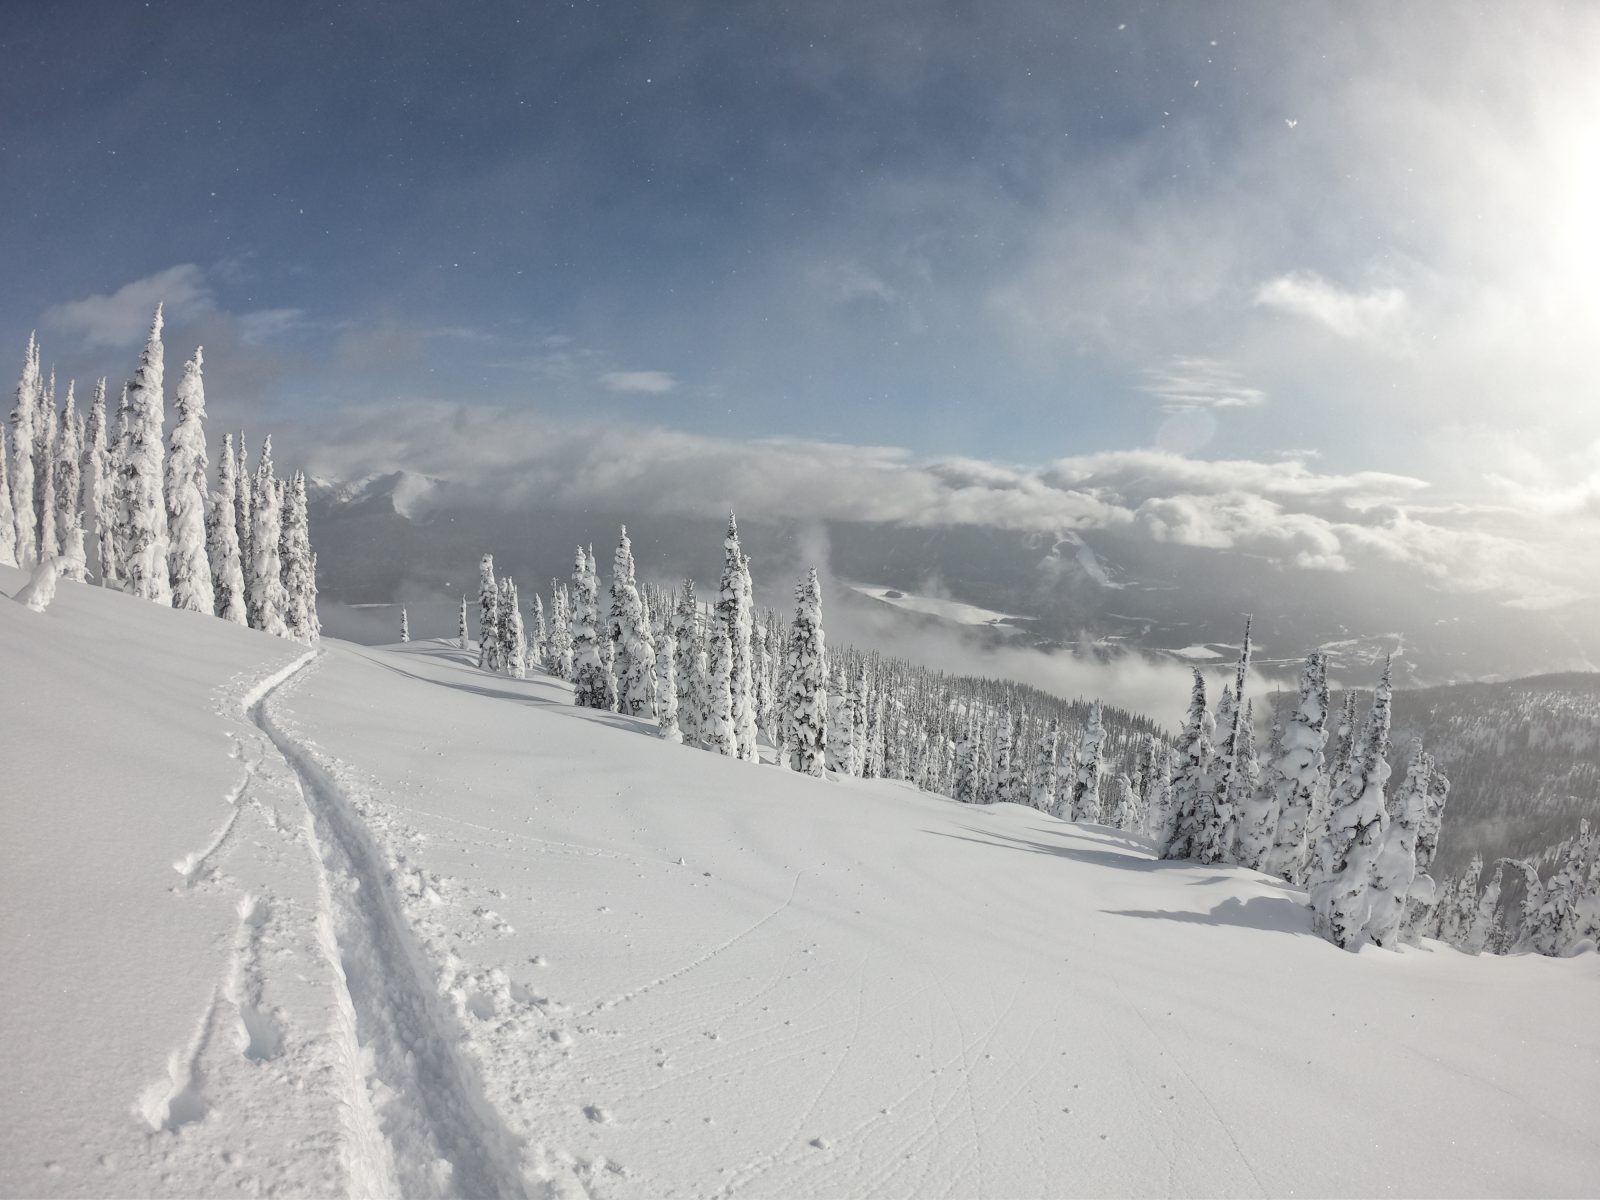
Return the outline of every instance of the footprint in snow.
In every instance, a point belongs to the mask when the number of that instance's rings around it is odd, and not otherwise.
[[[588,1105],[583,1110],[586,1117],[593,1123],[604,1125],[611,1125],[614,1121],[612,1114],[606,1108],[596,1105]]]

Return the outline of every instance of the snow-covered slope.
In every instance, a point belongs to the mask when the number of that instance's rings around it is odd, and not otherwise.
[[[1465,957],[1445,948],[1347,955],[1310,936],[1300,896],[1250,872],[1156,862],[1137,840],[1011,807],[968,808],[890,783],[819,782],[660,743],[637,721],[573,708],[565,684],[485,676],[439,641],[378,650],[335,643],[284,677],[298,650],[244,630],[67,585],[44,616],[2,601],[5,973],[0,1190],[8,1194],[543,1194],[624,1198],[665,1196],[1207,1194],[1587,1194],[1600,1176],[1600,961]]]

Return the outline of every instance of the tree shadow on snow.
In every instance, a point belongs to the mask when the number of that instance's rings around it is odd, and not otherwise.
[[[1103,910],[1106,914],[1146,919],[1159,919],[1191,924],[1240,927],[1303,936],[1312,936],[1309,908],[1287,896],[1256,896],[1243,901],[1236,897],[1226,899],[1206,913],[1162,910]]]
[[[1146,847],[1134,845],[1132,849],[1142,852],[1142,857],[1127,853],[1036,841],[976,827],[966,827],[971,833],[983,835],[973,837],[933,830],[923,830],[929,834],[993,847],[1048,855],[1125,870],[1148,872],[1192,867],[1190,862],[1162,860],[1149,856]]]

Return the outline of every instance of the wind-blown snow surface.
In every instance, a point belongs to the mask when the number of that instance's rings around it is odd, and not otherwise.
[[[1250,872],[1155,862],[1139,841],[1012,807],[968,808],[891,783],[823,783],[658,742],[640,722],[572,708],[565,684],[488,677],[438,641],[378,650],[333,643],[303,666],[299,648],[207,619],[72,585],[44,615],[0,601],[4,869],[0,1185],[5,1194],[317,1194],[674,1196],[1204,1194],[1591,1194],[1600,1172],[1600,961],[1465,957],[1445,948],[1349,955],[1311,937],[1301,896]]]

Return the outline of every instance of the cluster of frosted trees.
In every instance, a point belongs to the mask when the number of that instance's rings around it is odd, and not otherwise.
[[[1468,953],[1534,953],[1562,957],[1582,947],[1600,945],[1600,836],[1587,820],[1582,822],[1578,834],[1528,858],[1500,858],[1486,876],[1484,859],[1477,855],[1461,873],[1442,882],[1438,899],[1422,932],[1447,942]]]
[[[724,544],[724,567],[718,592],[709,605],[701,604],[691,580],[675,595],[638,581],[630,540],[624,527],[612,561],[609,583],[605,586],[592,548],[577,549],[570,585],[553,580],[549,611],[538,594],[526,620],[515,581],[496,577],[491,555],[482,559],[478,601],[479,667],[522,677],[533,664],[573,683],[575,704],[655,720],[662,738],[750,761],[759,761],[758,736],[765,731],[780,766],[821,776],[825,757],[827,706],[821,590],[815,569],[796,586],[796,611],[786,634],[773,619],[757,620],[749,560],[741,549],[735,518],[730,517]],[[467,611],[464,599],[459,636],[467,646]]]
[[[1054,796],[1078,794],[1083,819],[1100,819],[1098,776],[1106,759],[1131,767],[1155,728],[1119,711],[1065,702],[1019,685],[952,676],[850,647],[825,644],[820,583],[814,570],[798,583],[792,616],[755,610],[749,560],[740,547],[736,522],[729,520],[718,591],[703,601],[692,579],[673,590],[637,580],[631,542],[623,530],[605,582],[592,549],[578,549],[570,582],[552,581],[549,595],[522,602],[514,581],[496,577],[492,557],[482,560],[478,596],[478,662],[483,669],[519,676],[535,665],[573,683],[576,704],[653,719],[665,739],[756,762],[763,740],[779,765],[801,772],[902,780],[974,803],[1014,801],[1057,811]],[[1138,791],[1125,772],[1115,778],[1118,801],[1104,819],[1123,813],[1134,828]],[[463,649],[469,645],[469,605],[463,598],[457,637]],[[1035,783],[1042,740],[1050,745],[1048,776]],[[1056,744],[1063,769],[1074,772],[1073,781],[1055,779]],[[1074,780],[1094,773],[1093,785]]]
[[[10,424],[10,442],[0,429],[0,563],[76,581],[97,577],[100,583],[161,604],[204,613],[308,644],[318,638],[314,552],[310,543],[304,475],[277,478],[268,437],[252,474],[241,434],[236,455],[231,435],[225,438],[215,489],[209,487],[202,352],[197,348],[175,390],[173,428],[166,430],[162,309],[158,306],[135,375],[122,389],[115,415],[107,413],[106,380],[99,380],[86,413],[80,414],[72,382],[57,408],[54,372],[44,380],[37,339],[30,337]]]
[[[1237,864],[1275,875],[1308,889],[1316,933],[1343,948],[1416,942],[1426,930],[1437,892],[1429,871],[1436,850],[1449,784],[1433,759],[1414,742],[1402,783],[1390,785],[1391,665],[1386,662],[1369,710],[1358,727],[1356,697],[1350,692],[1337,719],[1331,713],[1325,654],[1313,652],[1302,669],[1297,702],[1274,727],[1265,760],[1256,752],[1253,701],[1245,695],[1251,650],[1249,622],[1232,686],[1225,686],[1214,713],[1208,709],[1204,676],[1196,670],[1187,718],[1149,818],[1149,829],[1163,858]],[[1330,731],[1337,739],[1327,754]]]

